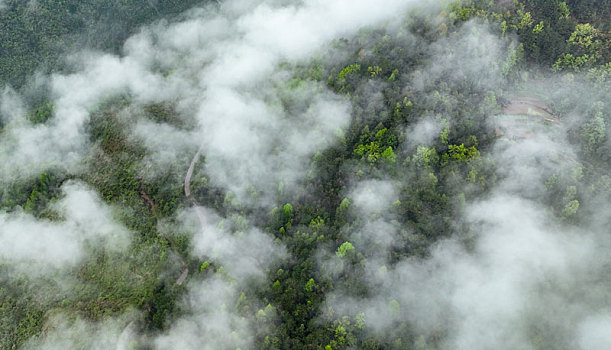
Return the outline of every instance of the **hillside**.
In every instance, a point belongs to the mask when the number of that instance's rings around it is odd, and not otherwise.
[[[608,0],[572,1],[545,0],[430,2],[405,0],[305,1],[230,0],[218,1],[32,1],[0,0],[0,349],[559,349],[605,349],[611,342],[611,237],[608,231],[611,218],[611,142],[605,123],[611,122],[611,5]]]

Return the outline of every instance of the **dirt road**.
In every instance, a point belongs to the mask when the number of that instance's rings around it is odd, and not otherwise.
[[[185,195],[193,205],[199,220],[202,230],[206,225],[207,221],[206,220],[204,209],[197,202],[193,197],[191,191],[191,180],[193,173],[195,165],[199,159],[201,155],[201,150],[199,150],[194,156],[191,161],[190,165],[188,169],[185,177],[184,188]]]

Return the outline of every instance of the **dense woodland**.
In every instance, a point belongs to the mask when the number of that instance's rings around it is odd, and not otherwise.
[[[184,195],[185,174],[198,147],[190,147],[181,158],[152,174],[143,161],[151,152],[131,135],[135,118],[191,131],[198,122],[180,113],[174,100],[137,105],[127,93],[110,96],[91,110],[85,129],[90,147],[79,171],[69,171],[52,165],[38,175],[2,183],[0,198],[2,214],[20,212],[51,222],[64,220],[55,203],[62,198],[61,186],[77,179],[94,189],[105,204],[113,206],[116,218],[132,233],[127,253],[91,247],[84,262],[65,273],[76,283],[68,294],[53,274],[30,279],[0,260],[0,349],[31,348],[51,330],[47,322],[57,314],[94,323],[135,313],[130,324],[139,334],[129,346],[154,349],[152,340],[191,310],[184,301],[190,284],[208,279],[232,279],[224,273],[224,263],[194,255],[192,237],[178,222],[178,214],[196,204],[213,210],[237,237],[253,227],[269,235],[274,243],[285,248],[286,256],[272,261],[261,278],[240,282],[235,305],[222,305],[250,325],[253,349],[442,349],[448,329],[443,324],[424,333],[401,316],[409,312],[396,300],[386,300],[390,324],[381,330],[369,323],[366,310],[343,311],[330,305],[333,295],[360,301],[383,293],[387,285],[368,280],[371,262],[383,255],[389,271],[405,261],[426,260],[437,243],[452,237],[469,250],[476,246],[477,230],[463,219],[467,204],[489,196],[504,179],[493,151],[502,138],[488,122],[515,95],[533,96],[549,106],[565,128],[570,148],[577,150],[571,164],[545,176],[546,192],[535,198],[562,227],[579,227],[590,222],[611,196],[609,133],[605,125],[611,121],[611,3],[607,0],[561,1],[557,0],[473,1],[453,2],[440,11],[416,10],[404,14],[399,26],[389,22],[361,29],[352,36],[338,37],[304,62],[284,62],[277,68],[290,74],[268,86],[278,98],[274,107],[298,116],[308,107],[298,96],[315,86],[326,88],[351,105],[349,124],[329,147],[315,152],[295,188],[284,188],[281,182],[274,194],[252,186],[252,198],[272,198],[275,209],[245,203],[206,172],[206,156],[196,159],[191,184],[191,199]],[[47,85],[35,83],[40,75],[74,70],[66,55],[86,48],[121,55],[123,42],[143,25],[181,20],[183,12],[200,3],[196,1],[7,1],[0,13],[0,81],[25,97],[28,123],[44,125],[54,120],[55,106]],[[367,216],[354,209],[353,185],[362,182],[391,182],[396,190],[391,205]],[[497,61],[460,64],[451,43],[470,45],[464,36],[470,33],[500,40]],[[531,349],[569,349],[555,343],[558,329],[533,322]],[[394,243],[386,248],[357,235],[378,219],[388,223]],[[422,144],[412,142],[410,133],[428,119],[441,129]],[[241,334],[227,334],[226,348],[239,348]],[[600,281],[608,295],[611,275]],[[11,123],[2,118],[0,138]],[[184,283],[176,283],[184,271],[188,271]]]

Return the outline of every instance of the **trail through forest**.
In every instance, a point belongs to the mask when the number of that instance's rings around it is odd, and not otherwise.
[[[184,190],[186,198],[191,201],[198,217],[200,224],[202,228],[206,225],[206,220],[203,208],[199,204],[192,195],[191,190],[191,179],[194,169],[195,165],[199,159],[201,154],[201,150],[199,150],[194,156],[191,161],[190,165],[188,169],[185,177]]]

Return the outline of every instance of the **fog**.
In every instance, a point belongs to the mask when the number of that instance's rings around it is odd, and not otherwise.
[[[96,246],[113,251],[125,250],[129,244],[129,231],[115,219],[111,208],[101,202],[97,194],[83,184],[76,182],[69,182],[62,186],[63,198],[53,205],[53,209],[61,220],[55,221],[38,219],[21,211],[0,213],[0,236],[2,243],[0,250],[0,258],[2,263],[16,269],[20,272],[34,277],[52,273],[76,266],[86,257],[87,251],[91,252],[90,247]]]
[[[125,125],[127,140],[143,148],[138,179],[155,179],[170,171],[174,179],[185,180],[188,166],[194,163],[196,178],[190,180],[222,191],[230,204],[223,211],[191,199],[172,217],[157,221],[158,229],[171,238],[188,237],[186,257],[172,257],[187,275],[173,286],[184,286],[175,314],[168,317],[162,331],[148,333],[139,329],[143,315],[131,309],[96,322],[58,310],[46,319],[42,334],[31,339],[25,348],[54,349],[72,348],[125,349],[136,346],[158,349],[249,349],[278,323],[276,307],[250,290],[269,282],[270,271],[296,258],[260,224],[286,202],[304,195],[314,155],[346,141],[342,137],[352,124],[353,96],[334,94],[324,82],[297,78],[297,67],[319,57],[340,62],[343,53],[329,47],[332,40],[354,36],[365,27],[399,31],[406,12],[416,7],[434,12],[439,2],[389,0],[383,4],[372,0],[340,1],[309,0],[288,2],[231,0],[186,11],[177,21],[159,20],[127,39],[120,55],[84,50],[65,57],[71,71],[37,78],[48,89],[54,106],[51,119],[39,124],[27,119],[28,99],[7,86],[1,94],[0,185],[7,187],[53,169],[76,177],[85,175],[100,148],[88,133],[91,118],[106,102],[122,98],[116,118]],[[341,194],[350,200],[347,223],[339,229],[346,242],[351,242],[362,261],[357,269],[330,243],[316,246],[317,273],[328,276],[337,287],[329,292],[317,323],[364,314],[366,333],[392,339],[394,329],[403,322],[413,329],[415,349],[604,349],[611,340],[607,331],[611,325],[609,237],[604,219],[610,209],[603,196],[578,197],[567,185],[558,210],[544,204],[553,175],[572,174],[575,182],[581,181],[582,152],[568,141],[570,126],[583,124],[578,108],[563,123],[549,128],[534,128],[530,136],[499,135],[476,161],[493,163],[496,182],[484,195],[474,195],[477,184],[461,180],[455,186],[469,199],[453,208],[462,218],[449,237],[441,237],[417,257],[393,259],[393,251],[418,240],[418,232],[402,225],[399,210],[404,192],[397,178],[418,181],[415,174],[366,173],[349,165],[347,183]],[[485,23],[473,19],[455,33],[426,43],[410,37],[401,39],[415,46],[423,45],[430,60],[420,68],[400,73],[406,96],[420,96],[422,105],[432,106],[403,130],[397,163],[418,164],[418,154],[464,117],[456,106],[472,102],[491,135],[502,126],[495,118],[504,115],[493,93],[518,95],[505,76],[512,51],[516,49],[515,37],[500,37]],[[0,211],[0,265],[33,281],[49,274],[66,277],[100,250],[126,255],[135,234],[117,220],[117,205],[106,204],[96,190],[78,180],[69,180],[61,185],[61,196],[48,205],[53,217],[37,217],[20,207]],[[171,123],[148,118],[141,110],[154,102],[171,104],[179,121]],[[370,97],[371,105],[383,106],[383,82],[358,87]],[[359,296],[341,281],[356,271],[367,292]],[[549,97],[567,92],[554,90],[555,77],[546,82]],[[448,94],[443,87],[463,86],[464,96]],[[580,222],[580,203],[590,211]],[[596,97],[583,95],[586,105],[594,104]],[[194,261],[203,262],[197,275],[193,269]],[[438,181],[431,171],[428,180],[434,187]],[[492,97],[482,98],[483,91],[492,91]]]
[[[404,322],[414,331],[413,348],[472,349],[601,349],[608,346],[605,328],[608,324],[610,291],[603,285],[608,278],[610,241],[607,228],[597,220],[576,222],[575,196],[568,188],[559,211],[554,212],[542,202],[549,195],[551,179],[560,174],[569,174],[576,184],[583,178],[579,150],[569,143],[567,136],[571,123],[580,125],[585,117],[576,107],[567,124],[561,123],[546,127],[530,126],[526,137],[518,124],[508,128],[482,157],[494,163],[498,182],[485,196],[469,201],[461,208],[462,228],[433,245],[425,258],[409,258],[398,261],[391,260],[393,248],[405,244],[404,235],[416,241],[418,232],[406,232],[397,222],[397,217],[389,205],[401,195],[390,183],[367,180],[354,184],[347,197],[355,203],[351,210],[350,226],[345,231],[357,250],[368,254],[361,280],[368,285],[369,297],[356,297],[350,289],[336,290],[327,297],[327,307],[330,311],[323,319],[339,319],[344,315],[364,319],[367,330],[393,341],[393,330]],[[415,85],[426,92],[442,75],[445,82],[518,94],[505,81],[496,63],[503,60],[512,44],[488,34],[484,25],[473,22],[451,43],[446,41],[430,46],[437,58],[426,68],[413,75]],[[416,154],[416,146],[427,146],[444,128],[431,118],[424,119],[406,132],[406,149]],[[329,252],[321,255],[321,271],[332,271],[337,279],[342,273],[355,274],[354,270]],[[451,126],[457,116],[453,97],[437,93],[428,95],[443,107],[445,121]],[[599,203],[589,214],[593,218],[607,217],[608,203],[599,201],[593,192],[589,197],[581,196],[578,201]],[[490,130],[499,129],[503,111],[491,109],[487,123]],[[559,78],[551,78],[543,83],[549,95],[561,95],[553,89]],[[596,104],[598,96],[583,94],[584,105]],[[469,193],[471,187],[466,184],[460,190]],[[485,100],[480,108],[487,108]]]

